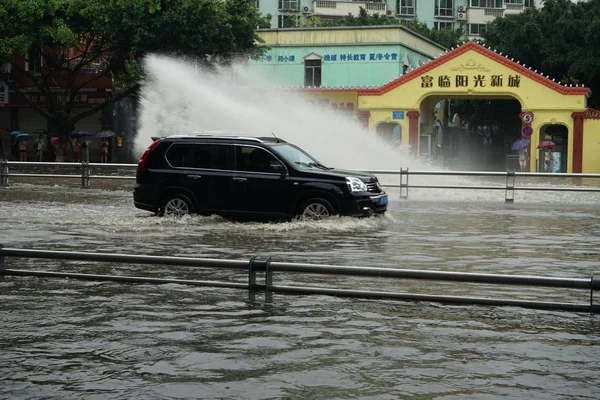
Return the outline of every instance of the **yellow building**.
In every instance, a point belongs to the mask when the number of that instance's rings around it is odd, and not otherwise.
[[[565,139],[559,155],[565,159],[563,172],[576,173],[600,173],[600,112],[586,107],[590,89],[583,87],[567,87],[524,66],[503,55],[474,42],[469,42],[378,88],[358,89],[347,89],[307,88],[302,91],[313,97],[329,99],[332,103],[353,103],[358,117],[370,130],[375,131],[383,124],[396,126],[401,130],[403,141],[411,145],[412,150],[416,152],[422,144],[422,133],[431,131],[434,124],[434,106],[442,100],[450,98],[489,99],[516,99],[521,105],[521,136],[530,140],[529,149],[531,159],[527,167],[529,171],[536,171],[543,162],[541,152],[535,151],[539,144],[548,139],[551,133]]]

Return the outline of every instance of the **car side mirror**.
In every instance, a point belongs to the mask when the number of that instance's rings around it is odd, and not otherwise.
[[[286,171],[284,166],[280,163],[271,163],[269,167],[270,171],[283,174]]]

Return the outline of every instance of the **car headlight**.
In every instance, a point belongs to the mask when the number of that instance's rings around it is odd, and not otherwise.
[[[367,185],[360,179],[356,177],[346,177],[346,182],[350,191],[354,192],[355,191],[361,191],[365,192],[368,191]]]

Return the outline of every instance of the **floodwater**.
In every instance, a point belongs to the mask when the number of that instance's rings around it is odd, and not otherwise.
[[[173,284],[155,285],[8,276],[0,279],[0,399],[539,399],[599,399],[600,321],[597,315],[557,311],[540,311],[509,307],[455,306],[434,303],[352,299],[324,296],[250,295],[244,290],[197,287]],[[322,222],[269,224],[228,222],[216,217],[159,218],[133,207],[129,183],[106,185],[94,181],[92,190],[66,184],[47,186],[21,182],[0,190],[0,242],[4,247],[249,260],[252,256],[290,262],[582,278],[600,270],[600,211],[596,194],[530,192],[517,192],[514,204],[504,204],[504,192],[413,191],[407,200],[399,200],[393,190],[389,213],[381,218],[362,219],[337,218]],[[400,292],[528,299],[580,303],[589,302],[589,292],[573,290],[344,277],[276,274],[274,285],[305,285]],[[108,263],[7,258],[6,268],[246,282],[248,277],[238,271]]]

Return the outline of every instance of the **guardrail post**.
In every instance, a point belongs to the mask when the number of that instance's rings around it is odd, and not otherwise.
[[[600,274],[596,273],[592,273],[591,277],[590,300],[590,309],[592,313],[596,313],[600,312],[600,304],[594,304],[594,292],[600,291]]]
[[[514,203],[514,198],[515,176],[515,172],[513,171],[507,171],[506,184],[505,199],[505,203]]]
[[[255,257],[250,258],[249,273],[249,289],[252,293],[252,291],[266,290],[265,284],[256,284],[256,271],[262,272],[266,272],[267,266],[268,261],[263,261],[259,260]]]
[[[273,301],[273,296],[271,291],[272,283],[273,285],[273,280],[272,271],[270,267],[271,259],[269,256],[266,261],[265,270],[265,301],[269,303]]]
[[[9,186],[8,181],[8,161],[5,159],[1,159],[0,162],[0,187],[7,187]]]
[[[409,169],[407,168],[405,169],[401,168],[400,171],[400,199],[406,199],[408,198],[409,178],[409,173],[408,175]]]
[[[5,257],[1,255],[0,256],[0,271],[3,271],[5,268]],[[4,247],[1,243],[0,245],[0,249],[2,249]]]
[[[90,169],[89,164],[86,160],[84,162],[82,158],[82,182],[81,187],[85,189],[91,188],[90,181]]]

